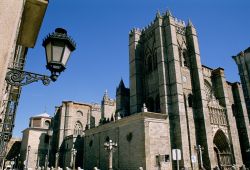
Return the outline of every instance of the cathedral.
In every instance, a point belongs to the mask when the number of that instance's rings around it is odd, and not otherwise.
[[[212,68],[202,65],[196,29],[190,20],[186,23],[176,18],[168,11],[163,14],[157,13],[154,20],[143,29],[133,28],[129,34],[129,88],[125,87],[122,79],[116,90],[116,100],[110,99],[106,91],[101,104],[87,104],[68,101],[63,102],[61,106],[56,109],[55,115],[52,119],[52,127],[53,131],[50,164],[54,165],[56,152],[60,155],[59,163],[60,167],[72,166],[72,158],[71,149],[77,149],[76,166],[89,170],[97,167],[103,170],[108,169],[108,155],[103,144],[111,140],[117,143],[117,147],[112,156],[113,169],[128,170],[137,170],[141,168],[147,170],[167,170],[180,168],[181,169],[243,169],[250,166],[250,154],[249,95],[250,91],[245,87],[249,85],[249,75],[244,68],[248,66],[240,62],[243,55],[249,56],[249,49],[234,57],[239,67],[242,83],[226,81],[223,68]]]
[[[124,105],[117,104],[118,110],[122,110],[122,114],[129,116],[112,123],[91,129],[85,132],[85,143],[84,147],[86,151],[85,165],[87,169],[95,165],[104,170],[107,165],[101,163],[105,156],[102,146],[106,138],[117,141],[119,148],[114,154],[114,166],[118,169],[135,169],[139,167],[149,170],[158,169],[177,169],[177,161],[173,160],[173,149],[179,149],[181,152],[181,159],[179,163],[180,168],[195,169],[201,168],[210,169],[218,168],[223,169],[231,169],[232,167],[243,168],[246,164],[249,168],[249,156],[247,151],[249,148],[250,132],[248,114],[241,84],[235,82],[231,83],[226,80],[223,67],[214,69],[201,64],[201,59],[197,34],[195,27],[189,19],[188,24],[176,18],[168,11],[164,14],[157,13],[153,22],[149,25],[142,29],[133,28],[129,34],[129,58],[130,82],[129,89],[125,88],[122,81],[118,88],[117,100]],[[147,108],[146,113],[143,107],[144,103]],[[131,140],[126,139],[130,136],[134,136]],[[129,96],[129,106],[126,104]],[[159,157],[164,159],[157,160]]]

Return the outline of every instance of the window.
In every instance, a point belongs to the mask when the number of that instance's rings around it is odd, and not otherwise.
[[[50,121],[46,120],[44,124],[45,124],[45,128],[49,128],[50,126]]]
[[[82,117],[83,115],[82,111],[78,110],[80,111],[76,111],[78,112],[76,113],[78,117]]]
[[[74,129],[74,135],[79,136],[77,135],[82,135],[83,130],[83,126],[82,126],[81,122],[77,121],[75,124]]]
[[[188,67],[188,61],[187,63],[188,54],[186,49],[184,49],[182,54],[184,62],[183,60],[183,62],[184,66]]]

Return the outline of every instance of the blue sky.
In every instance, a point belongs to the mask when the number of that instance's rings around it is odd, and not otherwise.
[[[45,53],[42,45],[42,40],[48,33],[53,32],[56,27],[64,27],[77,43],[77,49],[73,52],[68,64],[67,68],[60,76],[56,82],[46,86],[39,82],[23,87],[23,89],[17,113],[14,135],[21,137],[21,131],[28,127],[29,117],[39,114],[45,111],[52,115],[54,114],[55,106],[59,106],[63,100],[68,100],[80,102],[100,102],[106,88],[111,98],[115,98],[115,89],[122,77],[127,87],[129,83],[128,46],[128,34],[131,29],[135,27],[141,28],[149,24],[155,17],[157,10],[164,12],[169,8],[173,15],[178,18],[187,22],[190,17],[196,28],[198,33],[202,64],[206,65],[213,68],[222,67],[225,69],[227,81],[239,81],[238,70],[231,56],[234,55],[250,46],[250,22],[249,18],[250,0],[244,0],[239,1],[233,0],[187,0],[109,0],[50,0],[49,5],[39,35],[35,48],[29,50],[25,70],[50,75],[49,71],[45,67]]]

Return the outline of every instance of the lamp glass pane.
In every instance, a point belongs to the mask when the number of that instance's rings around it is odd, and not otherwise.
[[[51,61],[51,57],[52,53],[51,48],[51,42],[47,44],[46,47],[46,52],[47,62],[50,63]]]
[[[53,47],[53,54],[52,52],[53,58],[53,62],[61,62],[61,59],[63,50],[63,46],[61,46],[53,45],[52,49]]]
[[[69,58],[71,52],[67,45],[65,47],[64,53],[62,59],[62,64],[65,66]]]

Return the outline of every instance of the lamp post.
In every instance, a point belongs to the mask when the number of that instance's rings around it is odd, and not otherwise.
[[[72,148],[72,156],[73,160],[72,169],[75,170],[75,166],[76,156],[77,150],[74,148]]]
[[[29,144],[27,148],[27,152],[26,163],[25,168],[28,170],[29,159],[29,155],[31,147]]]
[[[117,147],[118,146],[117,143],[113,142],[111,141],[113,140],[109,140],[109,141],[104,143],[104,149],[108,151],[109,157],[109,166],[108,170],[113,170],[112,164],[114,163],[112,161],[113,157],[113,153]]]
[[[48,140],[48,146],[47,155],[45,156],[47,156],[45,168],[49,167],[49,163],[50,149],[51,138],[53,134],[53,131],[50,129],[49,128],[47,132]]]
[[[198,145],[196,146],[195,147],[195,148],[199,156],[200,162],[200,168],[203,169],[204,169],[203,166],[202,153],[202,152],[204,148],[202,147],[200,146],[202,145]]]
[[[17,169],[19,169],[20,161],[20,152],[17,157],[17,164],[16,165]]]
[[[55,156],[56,156],[55,165],[55,169],[57,170],[58,168],[59,155],[58,151]]]
[[[45,49],[46,55],[46,59],[47,63],[46,68],[50,70],[51,74],[50,78],[49,76],[48,76],[30,72],[25,71],[13,68],[9,68],[9,71],[7,72],[6,79],[7,83],[14,86],[23,86],[40,80],[42,81],[44,85],[48,85],[51,81],[49,80],[56,81],[61,72],[65,70],[67,62],[70,56],[71,52],[75,50],[76,45],[72,38],[67,35],[67,31],[65,29],[61,28],[57,28],[53,33],[48,35],[43,41],[43,44],[42,44]]]

